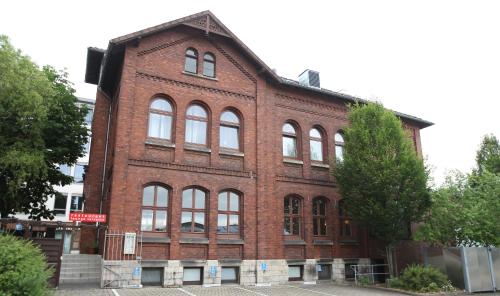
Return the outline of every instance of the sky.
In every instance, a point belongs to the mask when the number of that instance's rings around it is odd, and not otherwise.
[[[236,35],[270,67],[277,70],[279,75],[294,79],[305,69],[320,71],[321,87],[383,103],[385,107],[422,118],[436,124],[421,131],[422,145],[427,164],[431,167],[434,184],[439,185],[449,170],[471,171],[475,164],[475,155],[483,136],[490,133],[500,137],[500,1],[421,0],[417,1],[394,0],[307,1],[196,1],[111,1],[3,1],[0,16],[0,34],[8,35],[13,45],[29,55],[39,65],[49,64],[59,69],[66,69],[79,97],[95,98],[96,86],[84,83],[87,46],[106,48],[109,39],[209,9]]]

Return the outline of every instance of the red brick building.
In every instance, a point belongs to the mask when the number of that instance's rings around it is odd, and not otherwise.
[[[234,280],[244,284],[283,282],[294,280],[314,281],[319,278],[340,279],[344,277],[345,264],[382,258],[371,246],[366,233],[350,225],[348,218],[343,216],[339,195],[329,170],[331,161],[342,154],[342,130],[346,124],[346,105],[361,99],[319,88],[319,73],[305,70],[298,82],[278,76],[210,12],[207,11],[110,40],[107,50],[88,48],[86,82],[98,85],[92,133],[93,137],[88,171],[85,182],[86,211],[107,213],[109,230],[141,233],[140,244],[142,251],[139,262],[143,269],[143,281],[148,282],[144,275],[161,274],[161,284],[167,286],[198,282],[213,284]],[[432,124],[415,117],[397,113],[412,133],[417,152],[421,151],[419,130]]]

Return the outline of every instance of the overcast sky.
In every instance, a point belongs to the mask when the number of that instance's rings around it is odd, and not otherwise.
[[[382,102],[386,107],[434,122],[434,126],[421,130],[424,154],[433,168],[433,175],[437,184],[442,181],[446,170],[457,169],[467,173],[475,164],[475,153],[484,134],[491,133],[500,136],[500,1],[307,1],[114,1],[87,1],[3,1],[0,15],[0,34],[7,34],[16,48],[20,48],[40,65],[49,64],[61,69],[66,68],[80,97],[95,98],[95,86],[84,83],[87,46],[106,48],[110,39],[145,28],[209,9],[271,68],[277,69],[279,75],[295,79],[305,68],[320,71],[321,87]]]

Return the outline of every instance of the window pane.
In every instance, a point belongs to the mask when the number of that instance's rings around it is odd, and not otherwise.
[[[195,189],[195,208],[198,209],[204,209],[205,207],[205,192],[202,191],[198,189]]]
[[[69,165],[64,164],[60,164],[59,167],[59,171],[64,174],[69,176],[71,174],[70,171],[71,167],[67,166]]]
[[[239,149],[238,128],[234,127],[222,126],[220,126],[220,147],[234,149]]]
[[[83,198],[82,196],[72,195],[71,200],[71,205],[70,209],[76,211],[81,211],[83,208]]]
[[[289,206],[290,200],[289,198],[285,198],[284,203],[284,212],[285,214],[289,214],[290,213],[289,210]]]
[[[238,233],[239,231],[239,215],[230,215],[229,218],[229,233]]]
[[[298,198],[292,198],[292,214],[299,214],[300,204],[300,202]]]
[[[194,232],[204,232],[205,230],[205,217],[204,213],[196,212],[194,214]]]
[[[181,217],[181,231],[187,231],[187,232],[191,231],[192,219],[192,212],[182,212]]]
[[[313,203],[313,215],[318,215],[318,205],[319,201],[317,200],[316,199]]]
[[[56,214],[65,214],[66,208],[67,199],[67,195],[60,195],[62,196],[57,196],[55,197],[54,206],[54,210]]]
[[[187,72],[193,73],[197,73],[197,59],[192,57],[186,57],[185,64],[185,69],[183,69]]]
[[[84,166],[82,165],[76,165],[75,168],[74,177],[74,181],[77,183],[82,183],[83,181],[84,170]]]
[[[182,208],[192,208],[193,189],[187,189],[183,191],[182,200]]]
[[[207,118],[207,114],[204,108],[199,105],[192,105],[188,108],[187,113],[187,115],[199,117],[203,118]]]
[[[314,128],[315,129],[311,129],[310,132],[310,137],[321,138],[321,134],[318,130]]]
[[[217,231],[220,233],[226,233],[227,231],[227,215],[225,214],[218,214],[218,222]]]
[[[165,188],[161,187],[157,187],[157,199],[156,206],[159,207],[167,207],[168,205],[168,190]]]
[[[163,115],[154,113],[150,113],[149,127],[148,132],[148,136],[153,137],[166,139],[170,140],[171,136],[172,117],[167,115]]]
[[[155,226],[155,231],[166,231],[167,219],[167,212],[165,211],[156,211]]]
[[[300,222],[299,218],[293,218],[292,221],[293,222],[292,225],[292,234],[297,235],[299,235],[300,223]]]
[[[86,124],[91,125],[92,123],[93,116],[94,110],[90,108],[89,108],[87,113],[85,119]]]
[[[343,161],[343,146],[337,145],[335,147],[335,155],[337,160],[339,161]]]
[[[224,281],[236,281],[237,279],[237,268],[235,267],[222,267],[221,270],[221,280]]]
[[[344,143],[344,139],[342,135],[340,133],[336,133],[335,136],[335,142]]]
[[[228,111],[224,111],[221,116],[220,120],[222,121],[229,122],[237,124],[239,124],[239,119],[234,112]]]
[[[320,235],[326,235],[326,219],[324,218],[320,218]]]
[[[214,61],[214,59],[213,55],[209,54],[205,54],[204,56],[204,60],[209,61]]]
[[[315,141],[311,140],[310,143],[310,152],[311,160],[322,161],[323,161],[323,155],[322,146],[322,142],[318,141]]]
[[[184,268],[183,275],[183,281],[188,282],[201,281],[201,268]]]
[[[151,105],[151,109],[154,109],[168,112],[172,112],[172,108],[170,103],[167,101],[163,99],[156,99]]]
[[[319,202],[319,214],[322,215],[326,215],[326,202],[323,200],[321,199],[317,202]]]
[[[230,193],[230,211],[239,211],[239,196],[234,193]]]
[[[143,201],[142,205],[145,206],[153,206],[154,204],[154,186],[147,186],[149,187],[145,187],[143,191]]]
[[[289,278],[300,278],[301,276],[301,271],[300,266],[289,266],[288,268],[289,274]]]
[[[287,157],[297,157],[296,143],[296,139],[291,137],[283,137],[283,155]]]
[[[187,121],[186,119],[186,142],[203,145],[206,145],[206,138],[207,122],[197,121],[188,119]]]
[[[286,133],[293,134],[295,135],[296,133],[295,129],[291,124],[287,123],[286,122],[283,126],[282,131]]]
[[[313,233],[314,235],[318,235],[318,220],[319,219],[315,218],[313,220]]]
[[[219,194],[218,199],[218,210],[221,211],[227,211],[227,192],[223,192]]]
[[[197,56],[196,50],[195,52],[193,49],[187,49],[186,51],[186,55],[195,56]]]
[[[290,219],[289,217],[285,217],[284,224],[284,233],[285,235],[289,235],[291,234]]]
[[[215,76],[215,64],[212,62],[208,61],[204,61],[203,66],[203,74],[204,76],[213,77]]]
[[[151,210],[142,210],[141,229],[143,231],[152,231],[153,229],[153,211]]]

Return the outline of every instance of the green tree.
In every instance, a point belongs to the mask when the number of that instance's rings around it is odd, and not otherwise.
[[[45,206],[48,197],[61,195],[53,189],[53,185],[68,185],[73,179],[59,172],[56,164],[74,164],[83,154],[83,146],[86,142],[88,131],[83,124],[87,110],[76,106],[76,98],[71,84],[67,79],[67,73],[48,66],[41,69],[19,50],[14,49],[7,37],[2,35],[0,39],[0,213],[2,218],[17,212],[29,213],[31,218],[52,218],[53,214]]]
[[[500,144],[497,138],[493,135],[484,135],[480,148],[476,154],[477,172],[481,174],[486,171],[496,174],[500,174]]]
[[[348,211],[356,223],[366,229],[375,237],[386,243],[387,257],[391,270],[394,275],[393,254],[394,246],[398,240],[408,238],[411,223],[418,222],[430,205],[430,196],[427,184],[428,178],[428,173],[422,161],[417,154],[410,138],[405,132],[400,121],[393,112],[387,110],[380,104],[371,103],[366,105],[355,105],[351,107],[348,115],[349,125],[344,132],[345,141],[343,162],[337,161],[333,172]]]
[[[51,294],[48,285],[48,281],[52,275],[54,269],[48,269],[45,258],[41,250],[30,241],[19,239],[10,235],[0,235],[0,295],[37,295],[42,296]]]
[[[500,176],[484,171],[482,175],[474,174],[467,175],[460,173],[456,173],[448,177],[444,185],[432,193],[432,207],[424,219],[424,223],[419,227],[415,235],[415,239],[443,246],[500,246],[500,224],[498,220],[500,216]]]

